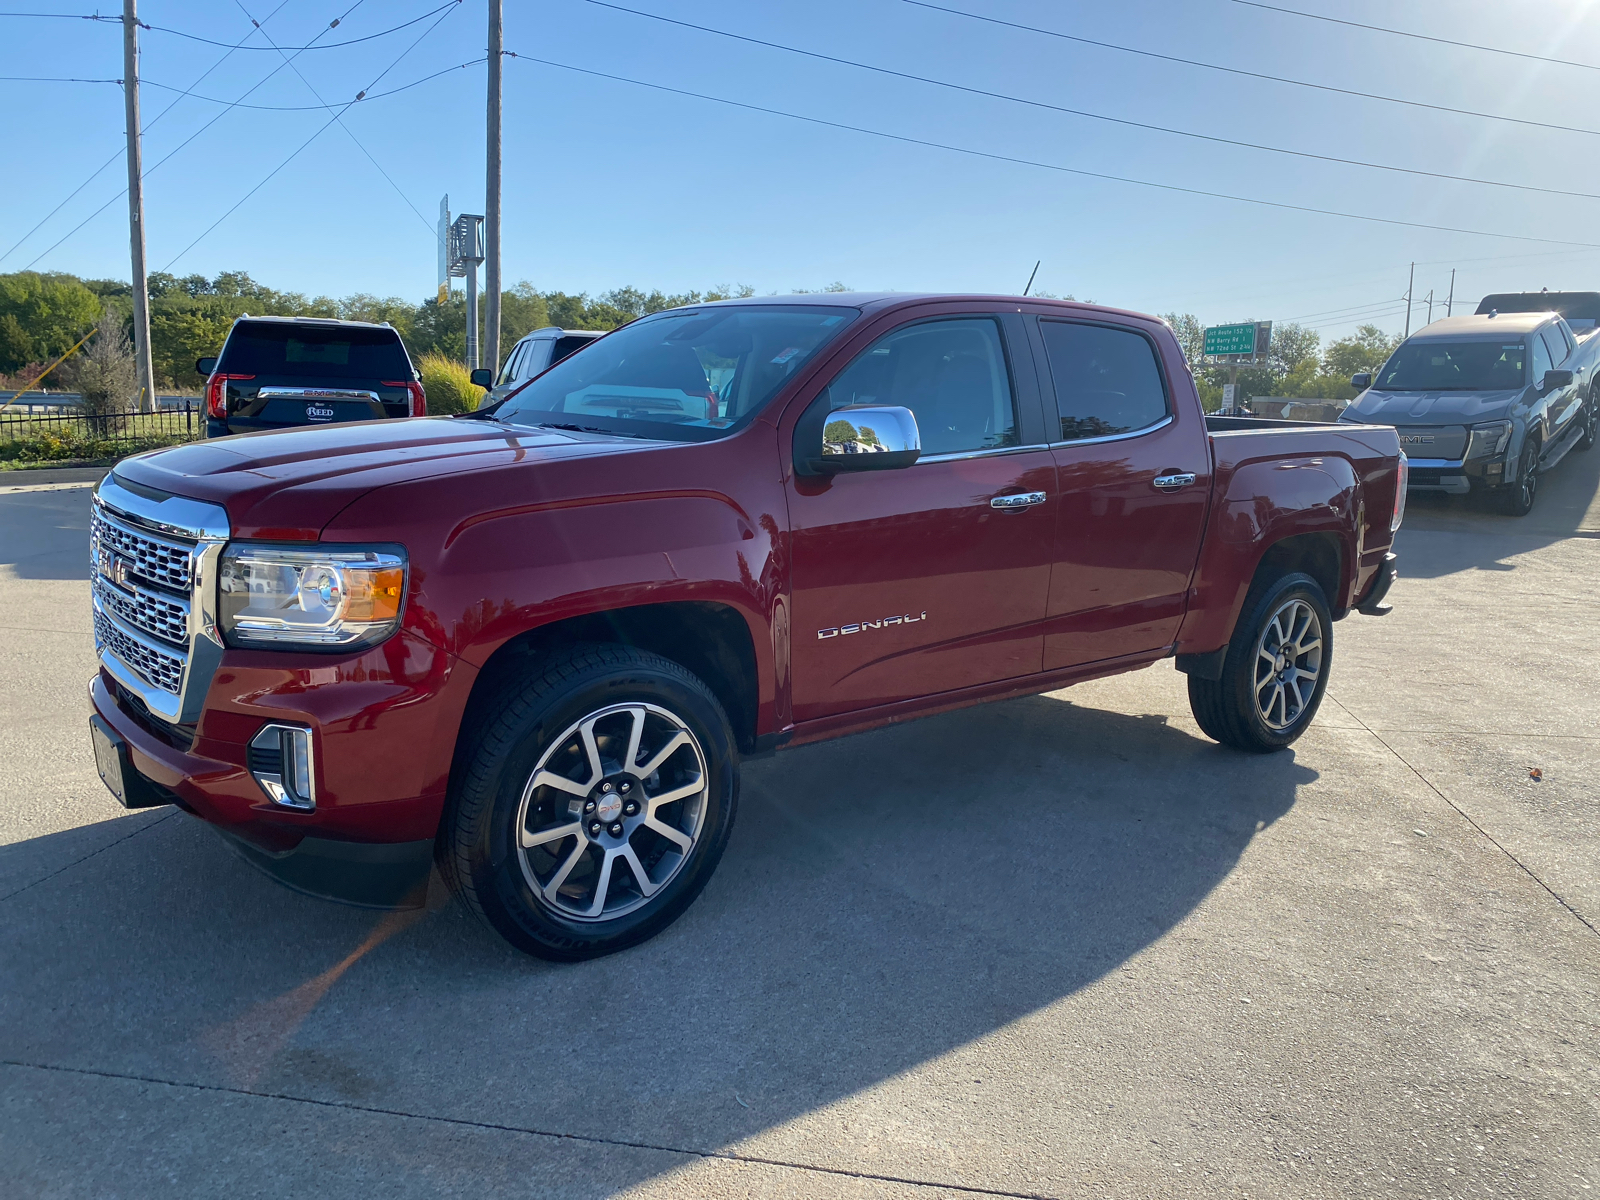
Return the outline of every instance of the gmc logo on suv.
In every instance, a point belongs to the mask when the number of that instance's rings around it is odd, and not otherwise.
[[[1416,445],[1431,444],[1436,440],[1433,435],[1419,435],[1399,435],[1399,442],[1403,445]]]

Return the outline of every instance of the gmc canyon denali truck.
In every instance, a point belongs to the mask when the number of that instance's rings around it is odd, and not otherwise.
[[[1341,421],[1396,426],[1402,449],[1409,454],[1409,488],[1463,496],[1473,491],[1497,498],[1506,513],[1524,517],[1536,502],[1539,474],[1551,469],[1571,450],[1593,447],[1600,410],[1600,329],[1573,331],[1559,314],[1549,310],[1527,313],[1498,313],[1448,318],[1430,324],[1403,343],[1376,375],[1357,373],[1351,385],[1364,389],[1342,414]]]
[[[460,416],[358,423],[208,441],[123,460],[96,492],[92,522],[94,618],[100,669],[90,686],[97,765],[126,806],[176,804],[218,827],[250,861],[299,890],[377,905],[416,904],[432,863],[470,909],[521,950],[556,959],[587,958],[644,940],[679,916],[705,884],[730,835],[744,757],[991,699],[1031,694],[1176,658],[1204,732],[1246,752],[1284,748],[1308,727],[1328,684],[1335,622],[1353,610],[1384,613],[1404,495],[1404,463],[1393,428],[1206,418],[1178,342],[1162,320],[1087,304],[989,296],[825,295],[703,304],[641,318],[557,364],[501,406]]]

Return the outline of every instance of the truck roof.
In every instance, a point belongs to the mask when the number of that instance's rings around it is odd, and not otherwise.
[[[241,322],[295,324],[338,327],[373,329],[392,329],[388,322],[378,323],[312,316],[256,315],[245,313],[235,319]]]
[[[1469,315],[1445,318],[1434,322],[1413,334],[1409,340],[1444,338],[1480,337],[1491,338],[1498,336],[1526,334],[1537,329],[1559,315],[1553,311],[1506,313],[1496,315]]]
[[[1569,318],[1600,319],[1600,292],[1584,291],[1500,293],[1483,296],[1475,312],[1482,314],[1494,311],[1501,313],[1544,311],[1556,311]]]
[[[1021,305],[1040,305],[1064,310],[1116,315],[1154,321],[1161,319],[1147,313],[1082,302],[1032,296],[974,293],[854,292],[822,292],[735,298],[692,307],[746,305],[833,305],[876,311],[935,302],[956,302],[1013,307]]]

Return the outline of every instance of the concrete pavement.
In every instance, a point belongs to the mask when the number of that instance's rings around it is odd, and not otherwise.
[[[1413,505],[1392,617],[1338,625],[1329,703],[1292,753],[1243,758],[1202,738],[1169,666],[799,750],[750,766],[739,823],[717,877],[683,920],[650,944],[595,963],[558,967],[517,956],[448,902],[422,914],[384,916],[293,896],[251,872],[198,822],[167,810],[126,814],[102,790],[87,745],[86,488],[0,494],[0,690],[10,751],[0,762],[0,1155],[22,1195],[300,1194],[634,1196],[1348,1196],[1589,1195],[1600,1171],[1600,811],[1594,584],[1600,577],[1600,453],[1568,457],[1526,523],[1441,505]]]

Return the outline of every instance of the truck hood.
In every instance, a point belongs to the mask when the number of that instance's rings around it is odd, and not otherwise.
[[[1403,426],[1460,425],[1505,418],[1526,390],[1385,392],[1370,388],[1350,403],[1340,418],[1344,421]]]
[[[151,452],[124,460],[114,470],[120,480],[163,492],[218,504],[227,511],[233,536],[289,540],[316,540],[323,528],[344,508],[374,488],[487,467],[525,465],[659,448],[671,444],[607,434],[505,424],[488,420],[438,417],[361,422],[232,436]]]

